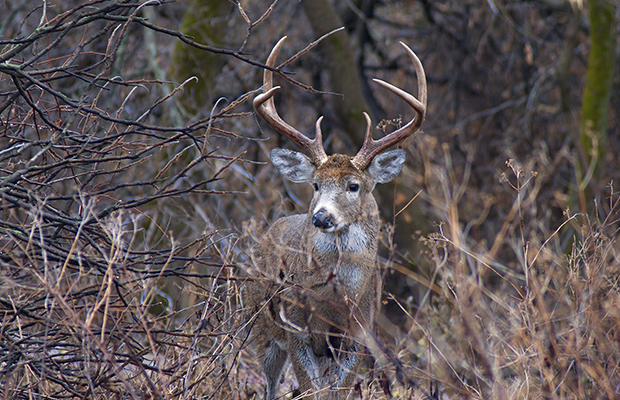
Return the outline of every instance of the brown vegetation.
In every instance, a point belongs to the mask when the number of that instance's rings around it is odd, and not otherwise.
[[[314,33],[299,2],[241,1],[232,9],[218,43],[198,43],[180,31],[186,3],[107,1],[3,2],[0,16],[0,397],[8,399],[262,399],[264,383],[247,335],[252,319],[244,313],[242,266],[247,248],[279,216],[307,210],[311,189],[285,183],[267,161],[267,151],[286,144],[265,128],[262,131],[250,103],[259,88],[265,59],[276,40],[286,34],[289,38],[283,60],[303,49],[321,35]],[[378,77],[406,89],[415,87],[415,73],[398,48],[398,39],[408,43],[423,62],[429,80],[427,117],[422,132],[403,146],[408,154],[405,170],[393,185],[379,194],[384,222],[380,254],[385,279],[382,313],[370,352],[375,357],[356,381],[356,393],[363,398],[618,398],[620,384],[620,266],[616,256],[619,204],[615,189],[619,171],[618,74],[613,78],[604,155],[593,160],[583,153],[579,130],[582,91],[589,52],[587,10],[581,10],[579,2],[358,1],[332,3],[352,44],[356,62],[349,72],[358,76]],[[362,133],[343,132],[320,43],[286,65],[277,77],[284,101],[277,107],[288,123],[310,133],[317,115],[324,115],[324,138],[329,152],[353,153],[352,145]],[[219,56],[206,104],[192,104],[194,67],[170,66],[170,60],[192,59],[191,51]],[[379,125],[386,132],[408,118],[411,112],[365,79],[361,81],[370,113],[385,120]],[[280,395],[295,386],[288,370]],[[191,57],[180,57],[173,52],[188,51]]]

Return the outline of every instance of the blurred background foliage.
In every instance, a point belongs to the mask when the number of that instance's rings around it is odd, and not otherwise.
[[[618,396],[620,305],[617,250],[618,206],[614,184],[620,177],[620,80],[617,70],[619,4],[609,0],[458,1],[454,0],[279,0],[192,0],[173,2],[87,1],[5,1],[0,2],[0,313],[0,381],[4,398],[59,398],[65,396],[109,398],[253,398],[260,395],[260,373],[248,345],[239,293],[243,286],[239,267],[252,240],[279,216],[306,211],[312,190],[285,182],[267,160],[270,148],[291,145],[255,116],[250,103],[262,81],[262,63],[279,37],[289,36],[278,62],[284,61],[327,32],[345,27],[287,66],[275,82],[283,87],[274,100],[285,121],[310,135],[321,114],[327,151],[353,155],[363,141],[365,110],[377,125],[376,138],[411,118],[408,107],[370,81],[374,76],[415,93],[415,71],[397,42],[407,42],[426,67],[430,105],[421,132],[402,146],[409,153],[404,171],[394,183],[376,188],[385,227],[380,258],[385,274],[385,298],[378,336],[386,346],[363,390],[363,398],[424,396],[411,381],[440,398],[612,398]]]

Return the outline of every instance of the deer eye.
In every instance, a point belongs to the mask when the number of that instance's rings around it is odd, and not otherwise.
[[[351,192],[357,192],[359,189],[359,184],[349,184],[347,190]]]
[[[317,183],[314,183],[313,186],[315,191],[318,191],[319,189],[319,187]]]

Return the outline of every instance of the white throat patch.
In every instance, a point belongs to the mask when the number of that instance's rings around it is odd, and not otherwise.
[[[318,251],[322,253],[337,252],[337,251],[351,253],[363,253],[367,247],[367,236],[361,227],[356,222],[348,227],[348,230],[343,232],[328,232],[318,231],[315,236],[315,246]]]

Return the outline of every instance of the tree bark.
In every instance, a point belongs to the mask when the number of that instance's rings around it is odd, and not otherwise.
[[[595,157],[600,160],[605,150],[607,134],[607,120],[611,94],[614,65],[616,37],[616,25],[615,8],[610,0],[588,0],[588,6],[590,25],[590,51],[583,95],[582,112],[580,126],[580,141],[589,163]]]
[[[206,105],[210,105],[218,94],[214,92],[216,78],[221,75],[222,68],[226,61],[224,57],[186,45],[179,41],[174,46],[172,58],[172,74],[179,83],[195,75],[199,81],[189,83],[179,97],[186,110],[192,114],[196,114]],[[234,9],[234,3],[220,0],[212,0],[206,1],[194,0],[189,3],[182,23],[181,32],[194,38],[197,42],[217,46],[222,46],[222,32],[226,31],[230,15]]]
[[[323,52],[325,61],[330,79],[331,90],[344,96],[334,100],[336,112],[343,126],[343,130],[347,133],[354,144],[360,148],[363,143],[366,126],[362,112],[369,112],[369,107],[363,95],[360,82],[362,71],[358,71],[349,37],[346,31],[342,30],[328,37],[320,47]],[[302,0],[305,13],[316,36],[322,35],[343,26],[341,19],[329,0]]]

